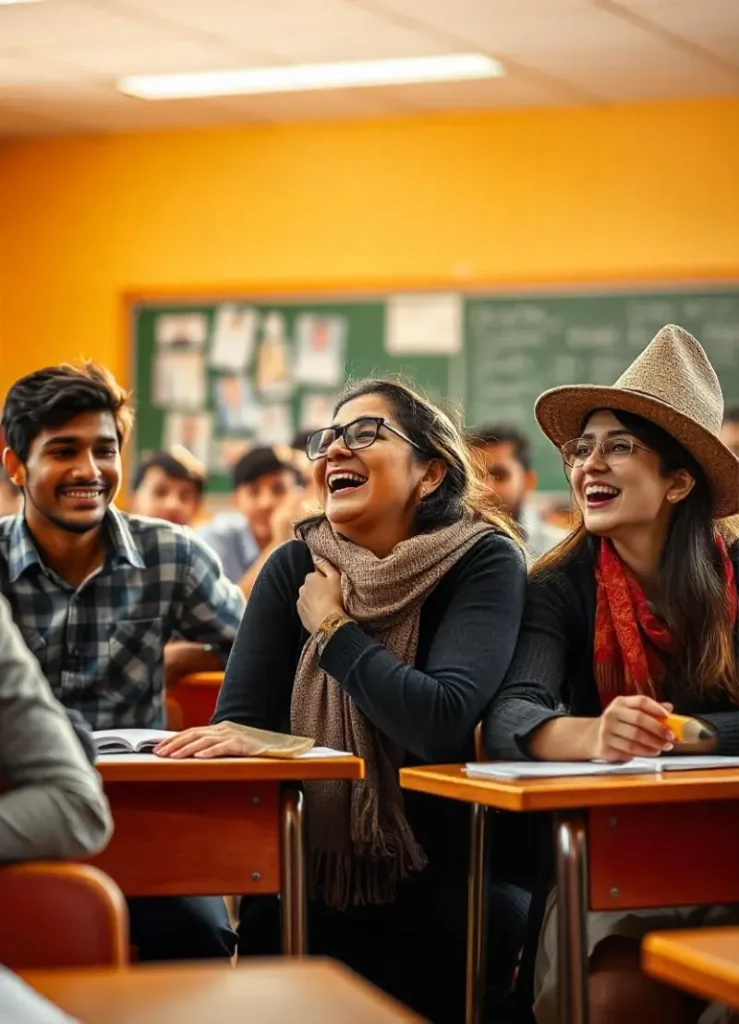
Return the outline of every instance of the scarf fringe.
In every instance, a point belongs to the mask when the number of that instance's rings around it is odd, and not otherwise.
[[[380,829],[370,845],[364,845],[358,837],[354,842],[354,850],[344,852],[313,847],[310,854],[309,871],[311,897],[335,909],[344,910],[350,905],[357,906],[389,904],[395,901],[399,882],[424,869],[428,863],[428,859],[414,837],[403,814],[393,807],[393,822],[388,830]]]

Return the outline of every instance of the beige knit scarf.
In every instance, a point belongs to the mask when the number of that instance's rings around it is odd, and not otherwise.
[[[394,901],[398,880],[424,868],[427,859],[407,823],[398,776],[405,752],[377,730],[335,681],[319,668],[315,635],[305,644],[296,673],[291,706],[291,729],[296,734],[313,737],[318,744],[352,752],[365,760],[365,779],[359,782],[306,782],[305,789],[307,808],[310,889],[312,897],[341,910],[350,904],[385,903]],[[312,553],[330,561],[340,572],[345,611],[370,635],[404,663],[415,664],[422,604],[446,573],[485,534],[494,530],[489,524],[467,517],[450,526],[400,542],[384,560],[369,551],[337,536],[325,520],[307,529],[304,538]]]

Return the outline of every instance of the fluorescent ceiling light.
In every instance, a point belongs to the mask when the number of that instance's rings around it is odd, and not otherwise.
[[[17,4],[28,3],[40,2],[40,0],[0,0],[0,6],[7,5]]]
[[[121,79],[117,84],[120,91],[143,99],[152,100],[307,91],[488,78],[502,76],[505,70],[498,62],[482,54],[468,53],[428,57],[235,69],[194,73],[132,76]]]

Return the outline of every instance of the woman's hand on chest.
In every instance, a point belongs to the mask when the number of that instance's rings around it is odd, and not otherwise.
[[[297,607],[298,613],[305,629],[311,634],[315,633],[328,615],[344,612],[340,573],[331,563],[314,555],[313,559],[315,571],[308,573],[299,592]]]

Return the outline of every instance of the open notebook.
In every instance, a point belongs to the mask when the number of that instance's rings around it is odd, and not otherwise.
[[[287,735],[248,727],[248,731],[254,745],[248,756],[281,758],[346,756],[346,752],[336,751],[323,747],[317,747],[311,738]],[[143,729],[121,729],[99,730],[92,733],[96,753],[100,756],[128,754],[150,754],[161,740],[174,736],[175,732],[163,730]]]
[[[732,767],[739,767],[739,756],[682,756],[643,758],[634,758],[624,763],[610,763],[598,761],[567,762],[539,761],[523,761],[467,763],[464,767],[469,776],[508,779],[525,779],[587,776],[643,774],[657,774],[667,771],[678,771]]]

